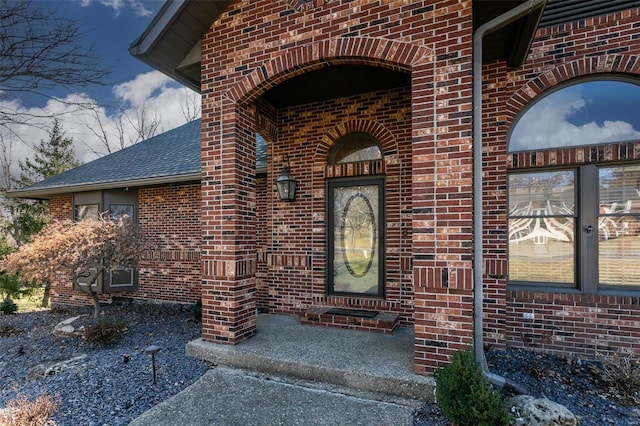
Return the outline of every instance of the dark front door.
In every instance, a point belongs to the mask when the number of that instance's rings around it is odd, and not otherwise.
[[[384,290],[384,177],[338,180],[330,181],[328,185],[328,263],[327,279],[329,294],[350,294],[383,297]]]

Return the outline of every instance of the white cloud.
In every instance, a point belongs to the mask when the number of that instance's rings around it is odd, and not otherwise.
[[[152,71],[137,76],[132,80],[118,85],[113,88],[113,93],[117,98],[130,104],[134,107],[140,107],[149,99],[161,92],[168,89],[168,85],[174,81],[162,73],[157,71]]]
[[[146,8],[142,2],[134,0],[129,0],[130,7],[135,11],[136,15],[144,17],[152,15],[153,13],[152,11]]]
[[[127,146],[139,141],[135,130],[142,107],[146,109],[147,117],[157,117],[160,122],[156,135],[184,124],[186,120],[180,107],[185,96],[196,97],[199,104],[199,95],[189,89],[170,84],[171,80],[158,71],[139,75],[130,81],[114,87],[113,91],[121,105],[119,110],[110,112],[104,108],[97,106],[94,100],[81,93],[73,94],[61,100],[51,100],[41,107],[26,108],[15,100],[0,101],[0,109],[7,110],[12,109],[23,116],[58,117],[65,135],[73,139],[77,159],[85,163],[108,153],[103,134],[112,148],[112,152],[119,149],[121,139]],[[4,129],[0,130],[0,139],[12,140],[12,170],[14,174],[18,172],[18,162],[34,155],[32,147],[39,144],[41,140],[48,140],[47,130],[51,130],[52,118],[31,118],[29,125],[11,125],[11,133]],[[96,107],[90,111],[77,109],[76,104],[92,104]]]
[[[568,120],[571,116],[589,107],[590,101],[577,89],[564,89],[561,96],[554,96],[557,92],[541,100],[531,107],[516,124],[510,137],[509,146],[509,151],[516,151],[571,146],[578,146],[611,142],[631,140],[640,138],[640,131],[634,129],[632,124],[619,120],[604,120],[601,125],[593,121],[582,125],[575,125]]]
[[[145,17],[150,16],[153,12],[145,7],[145,6],[141,0],[79,0],[82,7],[89,7],[92,3],[96,2],[108,8],[112,9],[115,13],[115,17],[118,17],[122,11],[128,7],[138,16]]]

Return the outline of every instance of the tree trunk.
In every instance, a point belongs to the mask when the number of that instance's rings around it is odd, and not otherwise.
[[[99,276],[101,276],[104,271],[104,268],[98,268],[95,273],[91,274],[86,273],[86,271],[76,271],[73,278],[78,288],[82,289],[86,293],[90,296],[94,307],[94,318],[98,318],[100,314],[101,310],[100,304],[97,292],[93,291],[92,287],[97,281]],[[86,281],[86,285],[83,285],[78,282],[78,278],[90,278]]]
[[[46,307],[49,305],[50,291],[51,284],[49,279],[46,279],[44,285],[44,289],[43,296],[41,301],[41,305],[42,307]]]
[[[93,291],[90,291],[90,295],[92,299],[94,307],[94,313],[93,317],[97,319],[100,315],[101,309],[97,293]]]

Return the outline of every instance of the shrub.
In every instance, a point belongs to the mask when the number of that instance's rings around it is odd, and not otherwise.
[[[94,343],[98,343],[104,345],[109,345],[120,340],[126,331],[128,325],[123,320],[117,319],[108,319],[102,318],[85,324],[83,338],[88,341]]]
[[[33,288],[28,286],[20,280],[19,276],[15,274],[12,274],[2,271],[0,273],[0,297],[5,298],[18,298],[31,295]]]
[[[197,322],[201,322],[202,320],[202,301],[198,300],[195,304],[192,309],[193,319]]]
[[[5,298],[1,303],[0,301],[0,311],[7,315],[15,313],[18,309],[18,307],[14,302],[13,300],[9,298]]]
[[[604,356],[598,353],[598,359],[600,362],[599,372],[602,380],[609,386],[611,395],[618,399],[623,404],[629,406],[640,404],[640,361],[635,359],[630,355],[623,355],[621,356],[616,353],[612,356]]]
[[[24,395],[19,395],[14,399],[7,402],[5,411],[0,411],[0,426],[52,426],[56,424],[51,418],[57,410],[59,399],[57,395],[53,397],[46,394],[41,394],[31,401]]]
[[[507,411],[506,404],[502,396],[492,388],[488,380],[484,375],[479,365],[475,362],[474,353],[470,350],[456,352],[451,364],[435,373],[437,403],[446,417],[457,426],[488,426],[509,425],[510,417]]]

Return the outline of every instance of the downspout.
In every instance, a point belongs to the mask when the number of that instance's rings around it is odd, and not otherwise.
[[[499,29],[528,14],[533,10],[544,6],[546,0],[529,0],[524,3],[483,24],[474,32],[473,39],[473,190],[474,194],[473,209],[474,233],[474,259],[473,263],[474,275],[474,338],[475,358],[481,367],[484,374],[492,384],[501,387],[518,394],[525,394],[529,393],[523,386],[506,378],[489,371],[484,353],[483,332],[483,216],[483,198],[482,193],[483,183],[482,158],[483,146],[482,131],[483,125],[482,100],[483,96],[482,87],[482,70],[483,40],[485,36]]]

